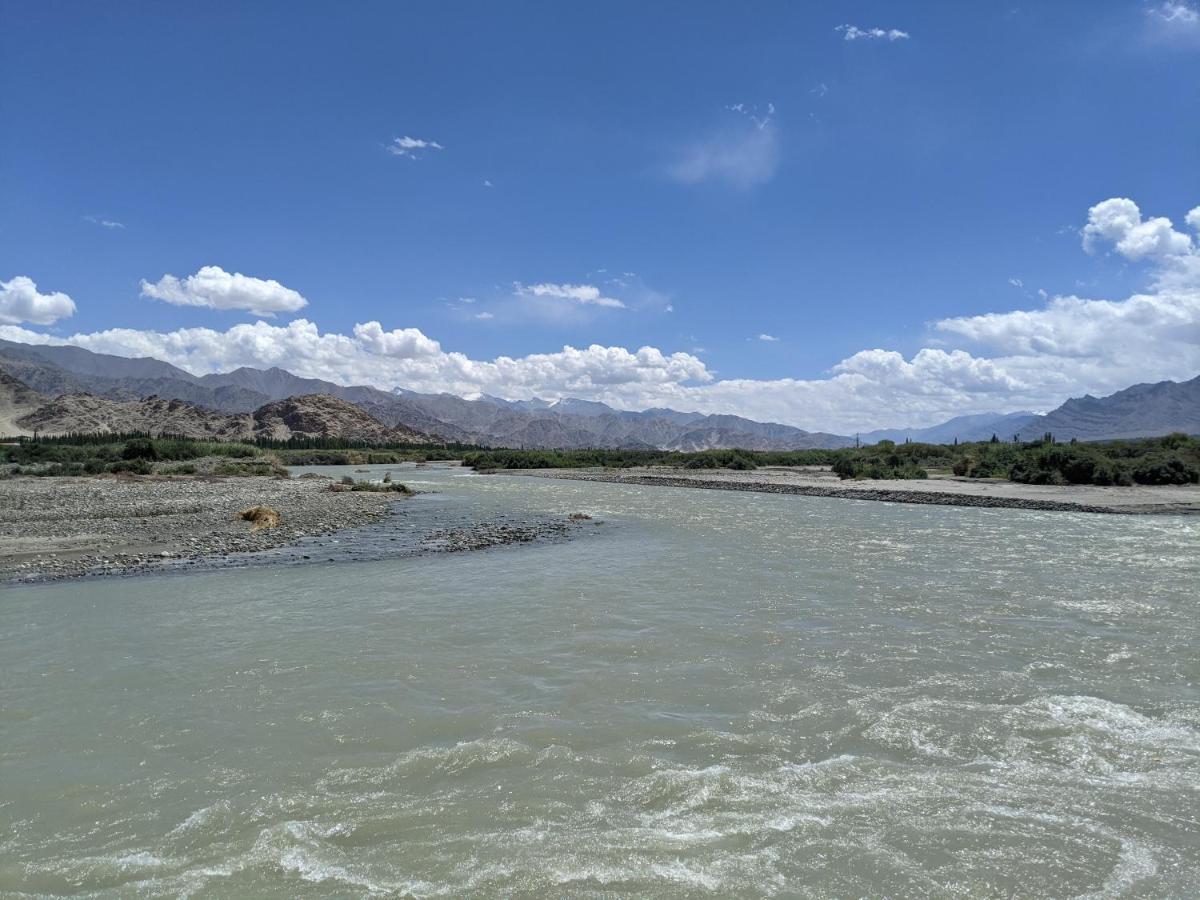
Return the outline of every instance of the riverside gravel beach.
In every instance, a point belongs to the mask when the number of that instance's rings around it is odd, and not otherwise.
[[[473,511],[420,502],[427,499],[398,493],[335,489],[337,476],[349,474],[349,466],[321,476],[311,471],[299,477],[121,476],[40,478],[19,477],[0,480],[0,583],[42,582],[89,576],[131,575],[191,568],[219,568],[250,563],[322,560],[358,561],[383,557],[482,550],[505,545],[563,540],[581,524],[567,514],[532,518],[500,513],[486,518]],[[239,514],[258,505],[279,513],[278,525],[258,529]],[[357,480],[378,480],[394,467],[355,469]]]
[[[309,536],[325,535],[374,522],[389,516],[395,496],[363,491],[331,492],[329,479],[293,479],[273,477],[129,477],[11,478],[0,483],[0,581],[134,571],[172,560],[250,552],[281,546]],[[241,510],[260,505],[277,510],[283,519],[277,527],[256,529],[238,516]]]
[[[786,494],[905,503],[1119,514],[1200,514],[1200,485],[1150,486],[1036,485],[993,479],[975,479],[938,475],[918,480],[841,480],[826,467],[763,467],[749,471],[649,466],[618,469],[546,469],[508,470],[505,474],[588,481]]]

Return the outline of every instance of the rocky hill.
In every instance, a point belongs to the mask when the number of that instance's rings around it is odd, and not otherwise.
[[[272,402],[261,407],[252,414],[252,432],[254,437],[286,440],[293,436],[332,437],[369,443],[417,443],[431,441],[431,436],[410,429],[388,426],[348,401],[328,395],[313,394]]]
[[[16,424],[16,420],[29,414],[45,403],[47,398],[35,391],[18,379],[0,369],[0,436],[14,436],[24,431]]]
[[[195,406],[181,400],[154,397],[129,401],[113,400],[89,394],[70,394],[54,398],[16,421],[16,425],[25,432],[36,432],[48,435],[78,432],[148,432],[152,434],[179,434],[191,437],[233,440],[251,436],[253,429],[251,417],[247,414],[228,414]]]
[[[14,431],[24,433],[60,434],[74,432],[127,432],[142,431],[154,434],[178,434],[190,437],[229,440],[275,439],[284,440],[295,437],[331,437],[371,443],[421,443],[433,440],[430,436],[407,429],[389,427],[347,401],[324,395],[309,395],[266,404],[252,413],[225,413],[196,406],[181,400],[152,397],[134,401],[113,400],[88,394],[57,396],[13,418]]]

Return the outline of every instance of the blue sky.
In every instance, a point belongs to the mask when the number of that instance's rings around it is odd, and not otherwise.
[[[1052,406],[1071,394],[1108,392],[1136,381],[1197,374],[1196,233],[1186,216],[1200,201],[1200,11],[1185,3],[948,3],[699,4],[685,3],[36,4],[0,2],[0,337],[73,343],[128,355],[152,353],[197,371],[272,364],[337,380],[522,396],[590,396],[627,406],[658,404],[738,412],[827,429],[924,422],[960,412]],[[1123,306],[1120,329],[1141,329],[1144,340],[1079,344],[1079,336],[1118,328],[1101,307],[1054,307],[1056,296],[1123,303],[1150,292],[1157,319]],[[1087,250],[1080,235],[1094,206],[1127,197],[1143,219],[1095,227]],[[1159,216],[1184,239],[1147,253],[1119,243]],[[993,316],[948,330],[940,320]]]

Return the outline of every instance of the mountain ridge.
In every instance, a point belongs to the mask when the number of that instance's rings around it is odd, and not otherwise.
[[[483,394],[472,400],[448,393],[424,394],[397,387],[390,391],[366,385],[346,386],[320,379],[300,377],[280,367],[261,369],[247,367],[199,376],[152,357],[131,359],[64,345],[36,345],[0,340],[0,369],[31,393],[0,401],[0,421],[10,432],[17,415],[4,418],[7,407],[29,413],[29,397],[91,396],[97,400],[132,403],[148,398],[182,401],[200,409],[230,415],[245,415],[288,398],[332,397],[358,408],[386,429],[433,439],[492,447],[578,449],[650,449],[690,451],[733,448],[790,450],[854,446],[855,438],[725,414],[708,414],[668,409],[619,410],[600,402],[576,398],[509,400]],[[948,443],[990,439],[993,433],[1005,441],[1017,433],[1033,437],[1049,431],[1059,439],[1097,440],[1149,436],[1179,430],[1200,433],[1200,379],[1134,385],[1110,396],[1072,398],[1044,416],[1026,412],[970,414],[924,428],[878,429],[858,436],[864,444],[886,439]],[[60,408],[60,421],[74,416],[89,422],[83,400]],[[329,414],[353,431],[352,416],[343,409]]]

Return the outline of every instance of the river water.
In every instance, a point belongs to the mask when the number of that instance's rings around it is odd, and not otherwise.
[[[461,553],[346,561],[280,559],[247,568],[0,589],[0,895],[254,897],[467,896],[1180,897],[1200,894],[1200,522],[1193,518],[1112,516],[943,507],[490,476],[430,468],[405,472],[405,481],[440,493],[404,501],[400,517],[441,514],[593,515],[569,542]]]

